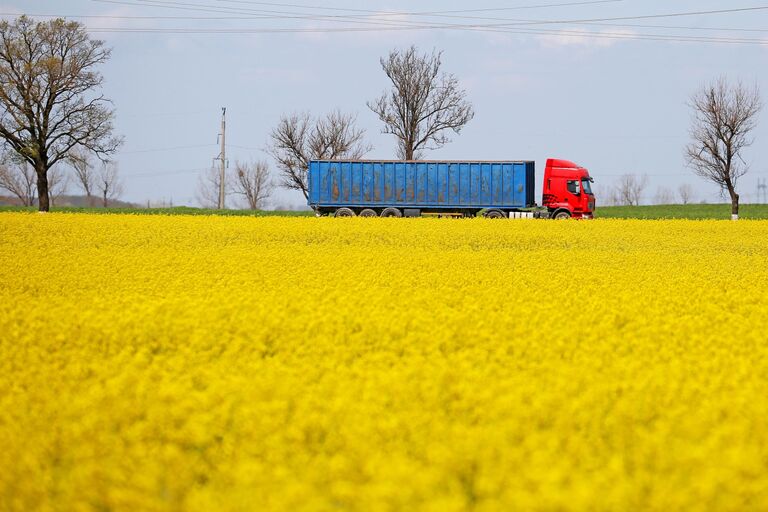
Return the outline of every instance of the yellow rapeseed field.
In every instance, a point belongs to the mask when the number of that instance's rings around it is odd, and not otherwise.
[[[584,221],[183,217],[0,213],[0,511],[190,511],[419,510],[733,511],[768,510],[768,221]]]

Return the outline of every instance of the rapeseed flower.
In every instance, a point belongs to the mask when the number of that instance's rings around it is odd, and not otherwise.
[[[278,510],[768,510],[768,222],[594,220],[577,222],[402,219],[260,218],[0,213],[0,510],[189,510],[193,511]]]

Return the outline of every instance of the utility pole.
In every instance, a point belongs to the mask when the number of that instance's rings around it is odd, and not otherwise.
[[[226,162],[225,145],[226,123],[225,117],[226,113],[226,107],[222,107],[222,114],[220,140],[221,149],[220,150],[220,177],[219,192],[218,209],[225,209],[225,174]]]

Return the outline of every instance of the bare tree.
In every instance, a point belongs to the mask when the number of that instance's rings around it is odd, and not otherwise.
[[[616,206],[623,204],[622,203],[617,186],[611,186],[607,188],[606,194],[598,196],[605,205]]]
[[[673,204],[675,200],[673,191],[667,187],[659,186],[657,189],[654,199],[654,203],[660,205],[666,205]]]
[[[619,192],[618,188],[614,186],[609,187],[608,193],[606,197],[606,204],[609,205],[617,206],[622,204],[622,201]]]
[[[693,113],[690,135],[693,140],[686,148],[687,161],[694,173],[717,184],[722,192],[726,192],[730,195],[732,219],[738,219],[739,207],[739,195],[736,191],[737,180],[746,173],[748,168],[742,154],[743,150],[754,142],[750,137],[750,132],[756,127],[758,114],[762,107],[758,87],[749,88],[738,82],[732,86],[722,77],[705,86],[692,96],[690,103]]]
[[[6,190],[18,198],[22,206],[35,206],[37,178],[34,169],[25,161],[19,161],[13,158],[4,158],[0,165],[0,188]]]
[[[272,193],[274,186],[270,176],[269,165],[264,161],[257,161],[259,162],[247,163],[236,162],[233,189],[235,193],[243,196],[249,208],[253,210],[262,209],[266,201]]]
[[[33,166],[37,175],[37,183],[40,211],[48,211],[49,205],[48,172],[51,167],[65,158],[76,145],[103,156],[111,154],[119,147],[121,140],[113,136],[113,112],[107,99],[98,92],[104,79],[94,68],[108,60],[111,51],[99,40],[91,40],[83,24],[60,19],[36,22],[25,15],[12,21],[0,20],[0,136],[5,144]]]
[[[365,130],[356,128],[356,116],[336,110],[314,120],[309,113],[295,113],[281,118],[277,126],[272,130],[266,151],[275,159],[281,178],[281,186],[290,189],[299,190],[308,198],[307,169],[311,160],[359,159],[373,148],[364,142]]]
[[[218,208],[219,198],[220,170],[217,166],[212,166],[207,170],[199,175],[196,193],[198,203],[204,208],[214,209]],[[232,194],[231,186],[232,180],[225,177],[225,196]]]
[[[678,186],[678,194],[683,204],[688,204],[692,201],[693,195],[693,187],[689,184],[685,183]]]
[[[48,176],[48,180],[50,205],[54,206],[59,197],[66,192],[69,184],[69,177],[61,166],[56,166],[49,169]]]
[[[447,136],[448,129],[457,134],[475,116],[472,106],[466,99],[466,91],[460,88],[458,80],[454,75],[440,72],[442,61],[442,52],[434,51],[430,54],[420,54],[414,45],[407,49],[391,51],[387,58],[381,58],[380,63],[392,86],[390,90],[384,91],[378,99],[368,102],[368,106],[384,124],[383,133],[395,135],[398,141],[398,157],[408,160],[421,158],[423,150],[440,148],[451,140]]]
[[[101,167],[96,180],[96,187],[102,199],[102,207],[107,208],[110,200],[117,199],[122,193],[123,189],[123,185],[120,178],[117,165],[113,162],[105,162]]]
[[[625,205],[636,206],[640,204],[643,193],[648,183],[648,176],[644,175],[640,177],[634,174],[625,174],[621,176],[617,185],[617,191],[620,202]]]
[[[597,183],[593,185],[593,190],[597,198],[599,198],[600,204],[604,206],[615,206],[619,204],[618,194],[615,187],[609,186],[603,183]]]
[[[93,193],[96,189],[96,182],[98,175],[93,161],[89,152],[80,148],[75,148],[68,156],[67,161],[74,171],[75,180],[78,186],[85,192],[88,206],[94,206],[94,201]]]

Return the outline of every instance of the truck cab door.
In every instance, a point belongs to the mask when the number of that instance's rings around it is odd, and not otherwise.
[[[591,195],[591,190],[585,189],[581,179],[575,180],[567,180],[568,203],[572,206],[572,212],[576,213],[591,214],[594,207],[594,196]]]
[[[580,181],[576,179],[570,179],[566,181],[566,201],[575,209],[579,208],[581,203],[581,196]]]

